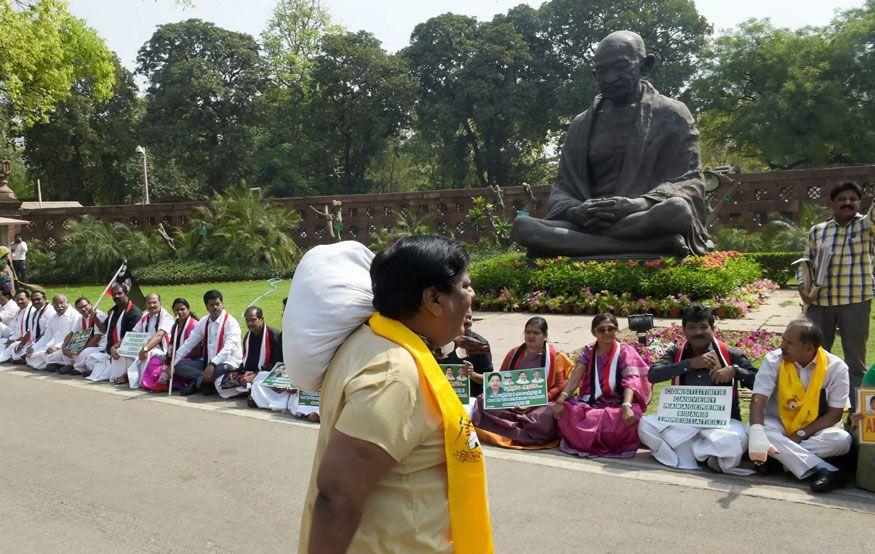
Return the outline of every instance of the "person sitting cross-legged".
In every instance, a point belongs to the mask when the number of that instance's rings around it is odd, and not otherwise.
[[[256,306],[250,306],[244,313],[245,322],[248,330],[243,340],[243,352],[242,365],[236,370],[219,377],[215,381],[216,392],[223,398],[229,398],[245,394],[256,387],[255,381],[263,381],[275,364],[282,362],[282,346],[280,332],[266,325],[262,309]],[[262,379],[257,378],[263,374]]]
[[[846,454],[851,449],[852,437],[840,426],[844,409],[850,408],[849,393],[849,369],[845,362],[822,348],[823,333],[815,323],[806,319],[797,319],[789,323],[783,334],[780,348],[767,354],[756,377],[750,407],[750,456],[766,473],[769,466],[763,462],[766,453],[779,462],[799,479],[814,478],[810,485],[812,492],[826,492],[846,484],[847,476],[825,459]]]
[[[60,351],[62,344],[71,332],[79,324],[82,317],[77,311],[69,306],[66,296],[62,294],[54,294],[52,304],[55,313],[48,319],[45,331],[40,338],[27,349],[26,358],[27,364],[36,369],[55,369],[59,366],[49,368],[48,358],[51,354]]]
[[[5,327],[10,326],[19,310],[18,306],[14,299],[14,295],[11,291],[0,289],[0,326]]]
[[[105,327],[108,315],[101,310],[96,309],[85,296],[75,299],[75,308],[81,317],[78,324],[72,332],[89,331],[91,332],[81,351],[72,353],[68,348],[72,339],[72,333],[66,337],[60,349],[47,357],[47,361],[50,365],[55,364],[59,365],[59,373],[81,375],[86,369],[85,362],[94,354],[99,352],[106,347]]]
[[[162,306],[159,293],[150,293],[145,298],[147,310],[134,327],[133,332],[149,334],[149,339],[140,350],[136,359],[132,360],[128,366],[126,375],[120,378],[120,382],[127,381],[132,389],[139,388],[141,379],[146,370],[151,359],[156,357],[161,359],[169,343],[170,335],[174,323],[174,319]]]
[[[4,363],[10,361],[23,339],[29,340],[33,308],[29,295],[23,290],[16,293],[13,298],[19,309],[14,317],[7,327],[12,333],[4,333],[5,339],[0,350],[0,363]]]
[[[737,389],[739,384],[752,389],[757,370],[742,352],[714,339],[714,316],[711,309],[700,305],[694,305],[681,317],[685,340],[679,344],[671,346],[649,370],[648,377],[652,384],[671,380],[672,385],[733,387],[731,417],[728,428],[701,428],[660,423],[655,414],[645,415],[639,423],[638,430],[641,442],[648,447],[656,460],[667,466],[682,469],[699,469],[699,462],[705,462],[712,470],[737,475],[750,475],[754,470],[739,467],[747,444],[747,434],[742,424]]]
[[[186,341],[197,326],[199,321],[196,315],[191,312],[189,302],[184,298],[176,298],[171,306],[176,317],[169,332],[169,340],[163,356],[154,356],[150,357],[141,378],[140,387],[157,393],[162,392],[167,392],[170,387],[170,369],[174,356],[174,352]],[[202,354],[202,346],[197,346],[187,354],[187,358],[198,359]],[[175,375],[172,384],[174,390],[182,389],[183,381]]]
[[[8,345],[6,349],[0,356],[0,362],[11,361],[15,363],[25,364],[24,358],[31,346],[42,337],[47,328],[49,318],[54,315],[54,308],[46,302],[45,294],[40,291],[33,291],[30,295],[30,303],[23,305],[19,300],[21,295],[28,295],[23,291],[18,294],[16,300],[19,305],[21,317],[17,318],[18,334],[15,342]]]
[[[216,379],[239,368],[242,360],[241,331],[239,324],[225,309],[221,292],[217,290],[209,290],[204,294],[203,301],[209,315],[200,320],[186,341],[179,348],[176,354],[175,374],[189,383],[179,391],[183,395],[189,395],[199,390],[204,394],[212,394],[215,390],[214,383]],[[203,356],[198,359],[185,358],[189,353],[198,346],[202,347]]]
[[[647,376],[647,366],[633,347],[616,339],[619,324],[614,314],[602,313],[592,319],[592,332],[596,339],[596,343],[583,349],[569,379],[553,406],[561,439],[560,450],[583,457],[594,456],[633,457],[640,444],[637,427],[650,399],[651,391]],[[570,397],[579,386],[580,395],[576,398]]]
[[[114,283],[110,289],[114,303],[108,314],[105,326],[100,323],[96,324],[104,331],[107,338],[104,349],[98,352],[89,354],[85,362],[85,372],[89,381],[109,381],[114,382],[125,376],[132,359],[119,356],[117,349],[121,346],[124,336],[134,328],[141,318],[141,311],[129,298],[128,288],[123,283]]]

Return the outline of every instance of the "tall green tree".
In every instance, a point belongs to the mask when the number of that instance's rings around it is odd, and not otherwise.
[[[794,31],[774,27],[766,20],[750,20],[716,39],[708,52],[701,76],[692,84],[690,96],[697,111],[704,140],[739,156],[758,160],[772,169],[787,169],[810,166],[875,161],[875,131],[871,123],[875,117],[875,100],[872,95],[875,85],[875,1],[869,0],[864,7],[843,13],[827,27],[809,27]]]
[[[125,171],[126,164],[135,157],[134,129],[138,104],[136,87],[132,74],[122,67],[113,55],[115,73],[112,97],[101,101],[102,93],[95,89],[95,80],[87,78],[80,79],[72,88],[71,95],[48,113],[48,120],[39,122],[24,131],[24,156],[30,177],[41,180],[43,198],[47,200],[76,200],[86,204],[115,204],[130,201],[142,177],[131,178]]]
[[[15,127],[27,127],[43,119],[56,104],[69,96],[74,83],[82,79],[90,79],[95,96],[99,100],[106,99],[111,94],[114,74],[110,52],[98,34],[69,12],[67,1],[61,0],[0,0],[0,105],[6,117],[0,118],[0,139],[5,140],[10,137],[10,123]]]
[[[266,86],[266,74],[255,39],[249,35],[230,31],[196,18],[181,22],[161,25],[138,53],[138,72],[148,79],[146,106],[139,134],[150,148],[165,160],[171,159],[186,177],[198,181],[202,195],[224,190],[245,180],[249,173],[259,115],[257,99]]]

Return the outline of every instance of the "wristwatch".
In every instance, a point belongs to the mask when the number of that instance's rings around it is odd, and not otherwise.
[[[801,438],[805,438],[807,434],[805,430],[803,429],[801,429],[796,432],[796,435]]]
[[[624,402],[620,405],[623,407],[627,407],[631,409],[632,408],[632,404],[629,402]]]

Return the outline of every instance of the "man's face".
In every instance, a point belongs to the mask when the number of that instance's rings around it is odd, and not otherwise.
[[[251,332],[256,334],[260,334],[264,326],[264,322],[263,318],[259,318],[254,312],[248,312],[245,317],[247,329]]]
[[[801,333],[801,329],[797,327],[789,327],[783,334],[780,346],[783,359],[792,362],[802,365],[809,363],[813,358],[817,349],[813,346],[802,342],[800,338]]]
[[[439,292],[444,310],[441,315],[442,322],[446,328],[446,332],[441,342],[446,342],[465,333],[464,322],[467,313],[471,312],[472,301],[474,296],[474,292],[469,274],[465,270],[448,293]]]
[[[87,318],[90,317],[92,308],[90,302],[83,300],[76,305],[76,309],[83,318]]]
[[[465,314],[464,324],[463,325],[464,333],[466,334],[470,332],[473,324],[473,313],[469,311],[469,312]]]
[[[20,235],[15,235],[14,242],[19,243],[23,240],[22,239]]]
[[[612,40],[601,44],[597,50],[595,60],[595,73],[601,93],[612,102],[623,105],[628,104],[634,97],[639,88],[642,72],[643,59],[633,46],[628,42]]]
[[[687,340],[692,346],[698,350],[706,349],[711,343],[713,338],[713,330],[708,320],[694,322],[689,320],[684,327],[684,333]]]
[[[115,286],[112,290],[112,296],[114,301],[117,306],[122,307],[126,306],[128,302],[128,296],[123,287]]]
[[[40,309],[45,305],[46,301],[44,295],[41,293],[33,293],[31,296],[31,301],[35,308]]]
[[[849,219],[855,216],[859,211],[861,203],[860,197],[852,190],[846,190],[839,193],[831,203],[831,207],[834,214],[837,218],[842,218]]]
[[[210,315],[213,319],[217,318],[222,312],[224,308],[222,300],[215,298],[209,300],[205,305],[206,309]]]
[[[54,296],[53,299],[52,304],[57,314],[62,315],[65,313],[68,307],[68,302],[66,298],[61,296]]]
[[[160,300],[158,296],[154,294],[149,294],[146,298],[146,306],[147,310],[151,315],[155,315],[159,313],[161,309],[161,305]]]
[[[20,309],[25,309],[29,303],[29,299],[26,293],[20,293],[15,296],[15,301],[17,305],[18,305]]]

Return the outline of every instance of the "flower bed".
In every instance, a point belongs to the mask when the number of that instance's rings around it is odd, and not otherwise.
[[[475,302],[479,310],[526,311],[541,313],[585,313],[612,312],[621,316],[637,313],[652,313],[658,317],[679,317],[686,308],[696,302],[711,306],[718,318],[737,318],[745,315],[779,287],[771,280],[761,279],[760,266],[738,252],[718,252],[699,257],[689,257],[683,260],[659,259],[646,262],[629,261],[583,262],[561,257],[529,263],[520,255],[513,254],[494,257],[472,265],[471,274],[477,294]]]

